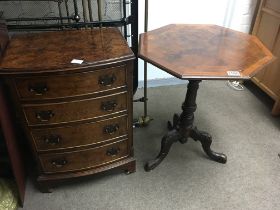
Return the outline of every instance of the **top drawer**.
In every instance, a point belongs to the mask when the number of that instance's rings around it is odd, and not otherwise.
[[[31,77],[27,77],[19,78],[15,79],[15,83],[17,90],[18,95],[21,100],[28,100],[49,99],[70,97],[77,96],[85,95],[93,93],[106,91],[120,87],[125,86],[126,82],[126,76],[125,65],[116,67],[98,70],[90,72],[51,76]]]

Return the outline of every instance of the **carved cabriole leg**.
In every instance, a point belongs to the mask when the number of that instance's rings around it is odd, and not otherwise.
[[[161,145],[161,149],[158,155],[155,159],[150,161],[147,163],[146,164],[144,168],[146,172],[152,170],[159,165],[162,161],[167,155],[171,147],[174,142],[178,141],[179,138],[181,138],[180,134],[175,129],[173,130],[168,132],[162,139]]]
[[[180,128],[184,130],[183,131],[187,137],[185,138],[190,137],[196,141],[200,141],[205,152],[211,159],[220,163],[226,163],[227,159],[225,155],[223,154],[212,151],[210,147],[212,142],[212,138],[208,133],[204,132],[202,132],[193,127],[194,116],[194,112],[195,112],[197,107],[196,102],[197,91],[198,91],[200,81],[196,80],[189,82],[187,94],[185,100],[185,101],[182,106],[183,111],[180,117]]]
[[[173,118],[173,124],[169,121],[167,126],[169,131],[162,139],[161,145],[161,149],[158,155],[155,159],[148,162],[145,166],[145,170],[149,171],[153,169],[158,166],[167,155],[173,143],[179,141],[182,143],[186,143],[189,137],[190,137],[197,141],[197,140],[201,142],[203,149],[208,156],[213,160],[221,163],[225,163],[227,159],[225,155],[220,153],[217,153],[211,150],[210,145],[211,147],[212,140],[211,136],[205,132],[198,131],[197,129],[193,127],[194,117],[194,113],[197,107],[196,102],[197,91],[199,87],[200,80],[190,80],[188,85],[188,89],[186,95],[184,103],[182,105],[182,112],[180,116],[175,114]]]
[[[220,163],[226,163],[227,159],[226,155],[225,155],[221,153],[217,153],[213,151],[212,151],[210,147],[212,142],[212,138],[208,133],[201,131],[199,131],[196,127],[192,129],[190,133],[190,137],[196,141],[200,141],[202,145],[203,149],[208,156],[213,160]]]
[[[182,106],[183,111],[181,115],[174,114],[173,119],[173,125],[169,120],[167,126],[169,131],[162,139],[161,145],[161,149],[158,155],[155,159],[148,162],[144,167],[146,171],[149,171],[153,169],[158,166],[167,155],[173,143],[179,141],[182,143],[186,143],[194,120],[194,115],[193,113],[196,109],[195,98],[196,100],[196,93],[199,86],[198,85],[200,81],[190,81],[188,85],[188,89],[185,100]]]

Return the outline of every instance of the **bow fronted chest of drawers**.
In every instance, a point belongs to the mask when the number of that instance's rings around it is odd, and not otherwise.
[[[12,106],[25,131],[32,152],[37,165],[38,175],[37,179],[42,191],[47,191],[58,182],[71,178],[89,175],[115,168],[120,168],[130,173],[135,171],[135,160],[133,156],[132,117],[132,80],[134,55],[119,31],[115,28],[101,28],[99,29],[60,31],[14,35],[11,39],[0,64],[0,73],[12,97]],[[81,64],[72,61],[74,59],[82,60]]]

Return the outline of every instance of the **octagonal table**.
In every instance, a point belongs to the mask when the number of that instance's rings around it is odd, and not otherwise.
[[[212,142],[211,136],[207,133],[199,130],[193,125],[194,117],[194,113],[197,107],[196,102],[197,91],[201,80],[242,80],[249,79],[253,76],[266,65],[273,61],[274,57],[268,49],[259,41],[257,37],[215,25],[172,24],[140,35],[139,52],[138,56],[144,60],[181,79],[189,80],[186,96],[182,106],[182,112],[180,115],[174,114],[173,123],[168,122],[168,133],[162,138],[161,149],[158,155],[155,159],[148,162],[145,166],[145,171],[150,171],[160,164],[162,160],[166,157],[173,143],[178,141],[185,144],[190,137],[196,141],[200,141],[205,152],[212,160],[222,163],[226,163],[227,159],[226,155],[212,151],[210,147]]]

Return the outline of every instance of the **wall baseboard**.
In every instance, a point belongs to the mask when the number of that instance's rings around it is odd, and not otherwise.
[[[166,86],[182,84],[187,84],[188,82],[187,80],[183,80],[173,77],[175,78],[170,78],[156,79],[148,80],[147,83],[147,87],[153,87]],[[138,82],[138,88],[143,88],[144,86],[144,82],[143,80]]]

